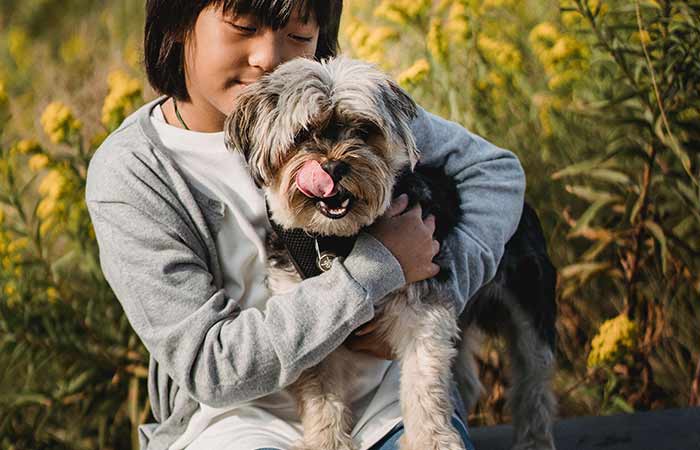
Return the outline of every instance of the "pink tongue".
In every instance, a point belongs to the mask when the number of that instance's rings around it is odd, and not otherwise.
[[[332,196],[336,193],[334,181],[328,173],[324,171],[320,164],[316,161],[307,161],[296,174],[296,184],[300,191],[309,197],[315,197],[324,198]]]

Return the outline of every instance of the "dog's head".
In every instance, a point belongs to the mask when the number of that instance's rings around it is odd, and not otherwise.
[[[419,155],[409,124],[417,112],[416,104],[395,82],[372,65],[342,57],[321,62],[300,58],[287,62],[249,86],[237,98],[233,109],[224,126],[228,149],[243,153],[253,179],[264,189],[274,221],[286,229],[297,228],[325,235],[348,236],[356,234],[362,227],[370,224],[389,207],[396,174],[407,167],[414,168]]]

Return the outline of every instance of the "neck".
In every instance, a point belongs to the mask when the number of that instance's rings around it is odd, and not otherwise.
[[[177,108],[183,120],[191,131],[204,132],[211,133],[223,131],[224,124],[226,116],[217,109],[210,105],[203,102],[183,101],[177,101]],[[163,104],[163,112],[166,120],[169,124],[180,128],[184,128],[178,119],[176,115],[172,98],[171,98]]]

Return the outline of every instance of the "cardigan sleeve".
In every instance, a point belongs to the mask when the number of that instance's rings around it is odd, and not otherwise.
[[[522,213],[526,183],[525,173],[516,155],[510,151],[501,148],[470,132],[458,124],[439,117],[419,107],[418,115],[411,126],[420,154],[419,164],[441,167],[457,184],[460,200],[460,216],[456,229],[449,234],[442,246],[451,255],[447,260],[450,272],[456,275],[449,280],[448,295],[456,304],[457,314],[463,310],[467,302],[480,288],[494,277],[506,243],[515,232]]]

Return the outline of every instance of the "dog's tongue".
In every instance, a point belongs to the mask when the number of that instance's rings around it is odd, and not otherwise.
[[[321,166],[317,161],[307,161],[296,174],[296,183],[299,190],[307,196],[313,198],[313,197],[324,198],[332,196],[336,193],[334,180],[331,177]]]

